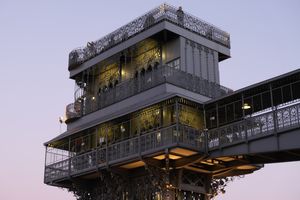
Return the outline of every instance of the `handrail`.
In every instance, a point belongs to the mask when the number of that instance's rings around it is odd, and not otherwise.
[[[155,151],[165,147],[179,144],[205,152],[204,136],[202,132],[191,127],[183,125],[179,125],[179,129],[177,132],[177,127],[174,123],[173,125],[152,131],[126,140],[115,143],[103,148],[97,148],[91,151],[76,155],[72,157],[45,166],[45,181],[48,182],[86,171],[97,168],[99,166],[106,166],[106,164],[111,164],[125,159],[126,160],[130,157],[138,157],[138,155],[146,153],[150,151]]]
[[[229,89],[216,83],[210,82],[207,80],[202,78],[177,69],[175,69],[167,65],[157,67],[159,68],[154,69],[150,72],[146,72],[142,75],[140,74],[136,77],[123,81],[112,88],[106,89],[108,90],[102,92],[97,95],[84,98],[80,98],[86,102],[79,104],[83,107],[80,110],[82,111],[81,115],[85,115],[108,106],[114,103],[118,102],[127,98],[152,88],[164,83],[169,83],[174,85],[194,92],[209,97],[214,98],[219,97],[233,91]]]
[[[49,164],[45,166],[45,172],[44,176],[45,182],[55,181],[66,177],[94,169],[109,164],[117,162],[121,160],[126,160],[130,157],[136,157],[149,151],[153,151],[172,146],[186,146],[189,148],[193,148],[199,151],[205,152],[207,146],[209,152],[220,148],[224,148],[241,142],[245,142],[275,134],[295,128],[300,127],[300,101],[293,102],[289,105],[279,106],[279,108],[274,107],[271,111],[267,111],[261,114],[249,116],[238,122],[202,132],[191,127],[179,124],[178,129],[176,125],[172,125],[164,128],[155,130],[126,140],[109,145],[108,148],[97,148],[91,151],[68,158],[58,162]]]
[[[77,48],[70,52],[69,57],[69,70],[103,52],[112,47],[132,37],[137,34],[162,21],[166,20],[175,24],[181,26],[202,36],[208,39],[230,48],[230,37],[228,33],[192,15],[182,11],[181,8],[178,9],[172,6],[166,4],[162,4],[161,6],[157,7],[127,24],[123,26],[109,34],[93,42],[89,42],[86,47]]]
[[[300,103],[291,102],[290,105],[286,105],[278,109],[274,107],[272,110],[257,115],[253,114],[247,117],[240,121],[209,130],[208,131],[208,145],[211,150],[216,148],[229,146],[239,142],[249,141],[255,139],[280,132],[291,128],[300,126]]]

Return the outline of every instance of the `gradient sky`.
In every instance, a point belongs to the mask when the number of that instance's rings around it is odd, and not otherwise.
[[[89,41],[95,40],[114,30],[162,3],[158,0],[144,1],[140,0],[114,1],[95,1],[53,0],[49,1],[37,0],[18,1],[14,0],[0,0],[0,90],[2,94],[0,100],[1,109],[0,122],[1,143],[0,148],[0,200],[54,200],[75,200],[71,194],[64,190],[49,186],[43,185],[44,148],[42,143],[60,134],[58,117],[64,114],[65,105],[72,102],[73,98],[74,82],[68,79],[68,53],[74,48],[85,45]],[[249,1],[231,0],[222,1],[214,0],[191,0],[179,1],[171,0],[166,2],[181,7],[186,11],[225,30],[231,34],[232,58],[220,63],[221,84],[236,90],[249,85],[299,68],[300,64],[300,0],[294,0],[277,1],[273,0],[253,0]],[[267,165],[259,171],[245,177],[230,184],[225,195],[221,195],[217,200],[242,200],[265,199],[280,200],[284,199],[293,200],[299,200],[300,162]]]

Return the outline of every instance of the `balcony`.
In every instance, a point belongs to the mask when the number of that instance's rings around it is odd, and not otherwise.
[[[123,81],[112,87],[108,87],[101,90],[101,93],[98,93],[98,95],[88,95],[81,91],[79,91],[82,95],[82,96],[74,94],[79,97],[75,103],[77,105],[77,109],[71,109],[77,112],[73,114],[77,119],[78,115],[85,115],[121,101],[127,98],[135,95],[152,88],[165,83],[168,83],[176,86],[193,92],[199,94],[212,98],[220,97],[233,91],[232,90],[217,84],[204,79],[174,68],[165,65],[149,71],[147,71],[136,74],[134,78]],[[77,102],[80,101],[80,104]]]
[[[193,149],[198,152],[205,152],[205,137],[203,133],[193,128],[182,125],[174,125],[147,133],[116,143],[107,146],[102,148],[97,148],[85,153],[78,154],[64,150],[57,153],[55,148],[51,147],[47,147],[46,156],[46,162],[44,178],[45,183],[67,179],[72,176],[77,176],[86,173],[90,173],[102,168],[119,163],[138,160],[142,157],[148,156],[164,150],[164,149],[168,148],[170,149],[180,147],[182,148]]]
[[[89,42],[87,46],[75,49],[69,55],[69,69],[72,69],[86,61],[96,56],[110,48],[132,37],[154,25],[165,20],[175,24],[208,39],[224,46],[230,48],[230,38],[229,34],[214,26],[200,19],[181,10],[166,4],[162,4],[162,5],[152,10],[138,18],[109,34],[100,39],[93,42]]]
[[[201,154],[207,153],[242,143],[245,143],[300,128],[300,104],[298,99],[273,108],[268,109],[245,117],[240,121],[205,131],[200,131],[194,128],[180,124],[176,124],[146,133],[142,133],[138,136],[100,148],[96,148],[88,152],[78,154],[65,150],[61,150],[57,153],[55,148],[48,146],[46,152],[46,162],[44,178],[45,182],[48,183],[59,181],[84,174],[91,173],[99,169],[109,166],[134,161],[153,155],[158,152],[162,152],[166,149],[174,149],[179,148],[192,150]],[[68,144],[64,144],[68,150]],[[50,162],[47,160],[53,160]]]

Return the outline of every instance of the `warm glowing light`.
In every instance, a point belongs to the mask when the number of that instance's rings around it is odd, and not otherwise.
[[[169,154],[169,159],[174,160],[176,160],[182,158],[181,156],[173,155],[174,154]],[[161,160],[165,159],[167,157],[163,154],[158,156],[153,157],[154,159]]]
[[[126,130],[124,126],[122,124],[120,127],[121,132],[124,133]]]
[[[245,165],[241,166],[238,166],[237,169],[242,170],[252,170],[258,168],[256,166],[250,165]]]
[[[244,106],[243,104],[242,109],[246,110],[251,108],[251,107],[248,103],[244,103]]]
[[[162,53],[162,60],[164,60],[165,62],[166,56],[166,55],[164,51]]]
[[[140,167],[145,165],[146,164],[142,161],[139,161],[135,162],[127,164],[121,166],[121,168],[130,169]]]
[[[95,97],[93,95],[92,100],[95,100]]]
[[[176,149],[172,149],[171,152],[178,155],[185,156],[190,156],[196,154],[197,152],[186,149],[180,148],[174,148]]]
[[[122,76],[126,76],[124,75],[126,74],[124,70],[122,70],[121,73]]]

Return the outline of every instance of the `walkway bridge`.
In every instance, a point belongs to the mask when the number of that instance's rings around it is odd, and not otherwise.
[[[208,157],[204,159],[209,161],[191,164],[186,168],[194,170],[201,171],[205,173],[218,172],[222,172],[219,174],[215,174],[216,177],[221,176],[221,177],[233,174],[232,169],[237,168],[248,170],[251,172],[255,167],[252,168],[251,165],[265,164],[272,163],[294,161],[300,161],[300,101],[297,101],[281,107],[281,108],[268,110],[256,115],[248,117],[240,121],[213,129],[209,130],[207,140]],[[211,166],[207,167],[210,162]],[[236,171],[237,175],[240,173]]]
[[[209,154],[211,158],[214,158],[222,156],[246,155],[250,158],[252,162],[259,163],[267,163],[291,161],[300,160],[300,102],[298,101],[282,107],[282,108],[270,110],[235,123],[223,126],[215,129],[209,130],[208,136]]]

